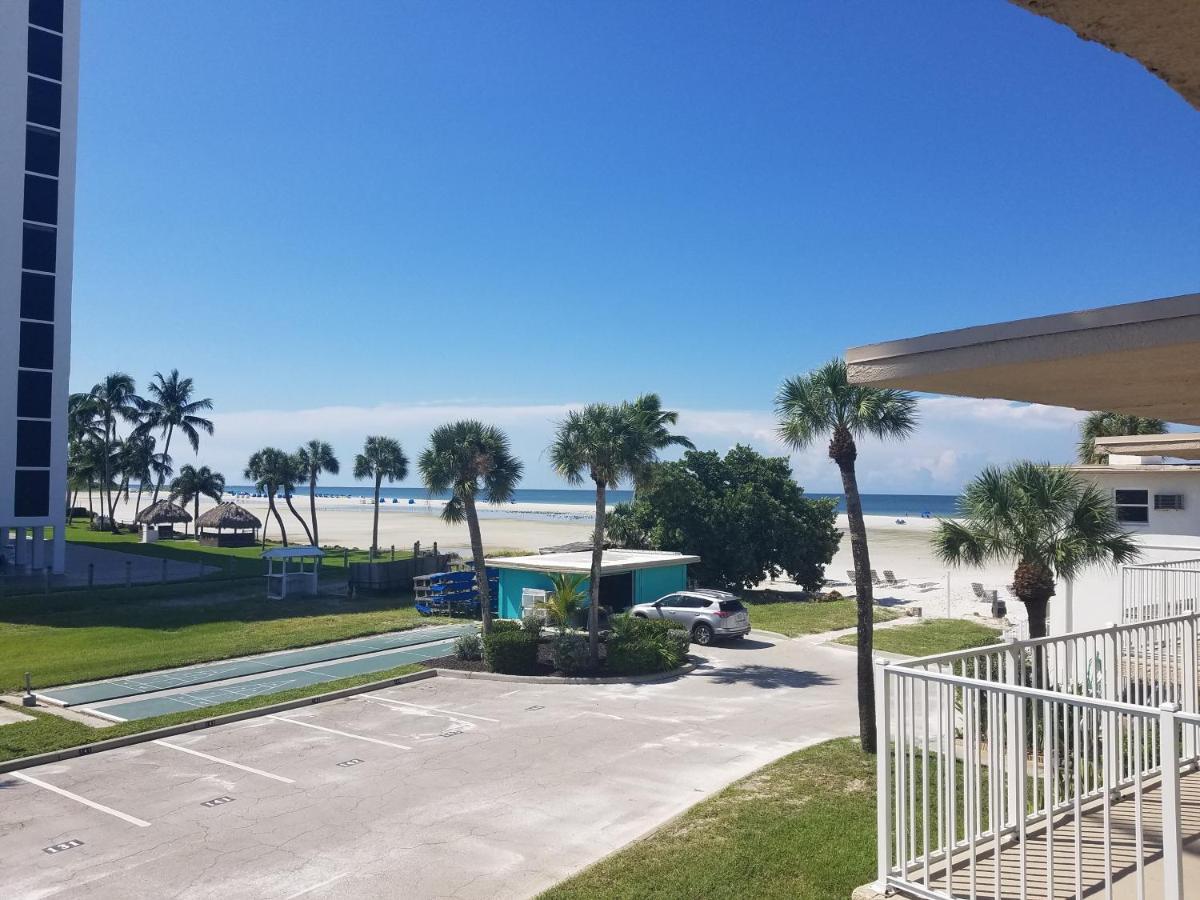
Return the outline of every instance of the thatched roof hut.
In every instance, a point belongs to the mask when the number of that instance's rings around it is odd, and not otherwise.
[[[153,525],[183,523],[192,522],[192,516],[183,508],[167,500],[160,500],[140,511],[134,522],[139,525]]]
[[[205,512],[197,518],[196,527],[201,543],[210,544],[217,546],[247,546],[256,542],[256,531],[263,526],[261,521],[246,509],[233,502],[223,502]]]

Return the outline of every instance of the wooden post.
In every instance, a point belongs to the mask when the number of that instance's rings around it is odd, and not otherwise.
[[[393,562],[395,561],[395,544],[391,544],[391,550],[390,561]]]
[[[433,541],[433,559],[434,563],[433,567],[433,571],[436,572],[440,570],[438,545],[437,541]]]

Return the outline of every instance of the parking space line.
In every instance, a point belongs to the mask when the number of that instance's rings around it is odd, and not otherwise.
[[[329,733],[345,737],[364,741],[403,750],[413,750],[408,746],[390,742],[362,735],[355,734],[289,718],[272,714],[265,717],[267,718]]]
[[[294,899],[331,884],[345,877],[351,873],[347,872],[332,877],[316,884],[310,886],[288,896],[285,900],[294,900]]]
[[[154,740],[153,744],[182,752],[217,763],[287,784],[295,784],[294,780],[286,777],[274,774],[186,747],[160,740]]]
[[[21,772],[10,772],[12,776],[44,789],[120,819],[139,827],[149,827],[150,823],[93,801],[51,784]]]
[[[476,719],[482,721],[499,724],[499,720],[472,714],[433,707],[419,705],[384,696],[367,694],[362,696],[369,698],[380,700],[386,702],[451,716]]]

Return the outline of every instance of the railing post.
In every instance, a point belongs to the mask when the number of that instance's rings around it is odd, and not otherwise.
[[[1111,702],[1119,702],[1121,667],[1122,661],[1119,654],[1118,625],[1107,621],[1103,640],[1104,650],[1102,660],[1102,671],[1104,699]],[[1118,744],[1116,721],[1112,713],[1106,713],[1103,718],[1102,727],[1104,750],[1103,759],[1105,790],[1114,795],[1120,779],[1120,751]]]
[[[876,887],[881,893],[886,889],[890,863],[891,836],[890,831],[890,815],[891,797],[890,770],[892,750],[890,731],[890,706],[889,687],[887,678],[889,661],[884,659],[876,659],[876,689],[877,738],[876,742],[877,770],[877,859],[878,879]]]
[[[1001,825],[1016,825],[1025,814],[1020,805],[1021,801],[1020,787],[1026,772],[1024,747],[1021,745],[1018,724],[1019,709],[1017,696],[1008,692],[1005,703],[1006,733],[1009,754],[1007,792],[1007,818]],[[1005,683],[1010,686],[1023,686],[1024,649],[1015,641],[1006,648],[1008,658],[1005,676]]]
[[[1183,622],[1183,645],[1182,649],[1183,661],[1182,712],[1196,714],[1198,701],[1197,692],[1197,618],[1195,614],[1190,614]],[[1189,724],[1184,728],[1183,739],[1183,757],[1194,763],[1197,758],[1196,725]]]
[[[1162,777],[1161,798],[1163,861],[1163,900],[1183,900],[1182,843],[1180,811],[1179,760],[1179,746],[1175,713],[1179,711],[1178,703],[1165,703],[1160,706],[1160,761]]]

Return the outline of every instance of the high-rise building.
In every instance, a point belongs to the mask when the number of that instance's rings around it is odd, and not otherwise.
[[[80,10],[79,0],[0,0],[0,546],[19,568],[64,570],[65,540],[68,375],[69,369]]]

